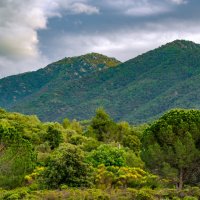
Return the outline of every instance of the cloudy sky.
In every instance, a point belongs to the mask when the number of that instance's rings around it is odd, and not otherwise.
[[[176,39],[185,39],[200,43],[200,15],[199,11],[200,5],[200,0],[0,0],[0,77],[6,76],[36,69],[43,67],[52,62],[65,57],[81,55],[91,52],[97,52],[125,61],[149,50]]]

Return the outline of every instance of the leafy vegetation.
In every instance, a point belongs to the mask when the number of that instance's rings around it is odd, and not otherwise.
[[[200,150],[200,110],[193,110],[175,109],[166,113],[158,120],[151,124],[141,125],[136,127],[126,122],[116,122],[107,114],[103,108],[96,109],[96,115],[88,121],[78,121],[65,118],[62,124],[58,123],[43,123],[35,116],[28,116],[17,113],[10,113],[0,109],[0,199],[105,199],[134,199],[138,200],[143,199],[192,199],[196,200],[200,198],[200,162],[199,152]]]
[[[15,187],[21,184],[24,178],[24,175],[28,173],[33,169],[34,169],[34,161],[36,161],[36,156],[33,150],[33,148],[31,144],[28,140],[23,139],[23,137],[17,132],[15,128],[8,125],[5,125],[3,122],[0,126],[0,164],[1,162],[0,169],[0,187],[4,187],[7,188],[11,187]]]
[[[172,110],[163,116],[146,130],[143,137],[143,157],[147,164],[154,172],[169,178],[176,184],[179,189],[183,189],[183,184],[192,182],[191,177],[194,171],[198,172],[200,165],[200,136],[199,132],[200,128],[200,112],[193,110]],[[197,181],[199,181],[199,173],[196,177]]]
[[[48,188],[57,188],[63,184],[73,187],[87,186],[89,184],[87,178],[89,171],[89,166],[88,164],[84,162],[84,153],[81,149],[76,146],[69,144],[63,144],[55,151],[52,154],[49,158],[46,164],[46,168],[42,176],[43,176],[43,183],[47,184]]]

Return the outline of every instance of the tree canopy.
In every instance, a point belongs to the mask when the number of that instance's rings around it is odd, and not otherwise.
[[[149,127],[145,132],[142,140],[143,146],[142,153],[142,157],[146,163],[147,166],[152,169],[152,171],[170,179],[176,184],[178,188],[182,189],[184,183],[190,182],[189,178],[193,172],[199,168],[200,164],[200,110],[190,110],[176,109],[170,111],[165,114],[158,120]]]

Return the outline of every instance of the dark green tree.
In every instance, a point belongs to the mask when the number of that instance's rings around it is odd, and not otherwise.
[[[90,178],[90,166],[85,162],[85,158],[84,153],[80,148],[74,145],[68,144],[62,144],[57,148],[49,158],[46,164],[46,168],[43,174],[43,180],[46,186],[50,188],[58,188],[60,185],[65,184],[71,187],[75,187],[86,186],[90,185],[89,176]]]
[[[62,144],[57,148],[49,158],[46,165],[46,169],[44,172],[43,177],[43,181],[46,183],[47,187],[54,188],[58,188],[60,185],[65,184],[72,187],[88,186],[89,182],[90,166],[83,161],[85,160],[84,153],[80,148],[74,145],[68,144]]]
[[[191,181],[188,179],[197,168],[200,164],[200,110],[180,110],[176,109],[170,111],[165,114],[157,121],[150,126],[145,132],[142,141],[143,144],[142,157],[146,163],[146,164],[153,172],[168,178],[176,184],[179,189],[183,188],[183,184]],[[200,173],[196,176],[200,177]]]
[[[104,141],[109,139],[115,131],[114,130],[116,129],[116,125],[109,115],[107,114],[103,108],[100,108],[96,110],[96,114],[95,117],[92,118],[91,123],[91,127],[94,132],[95,133],[98,140],[100,141]]]
[[[116,135],[118,136],[117,141],[121,143],[125,147],[127,147],[134,151],[137,154],[139,154],[141,146],[141,144],[138,134],[139,136],[139,134],[133,126],[129,125],[129,123],[125,122],[121,122],[117,124],[117,126]]]
[[[62,132],[53,125],[50,125],[47,130],[46,138],[45,138],[49,143],[50,147],[52,150],[58,147],[59,145],[63,140]]]

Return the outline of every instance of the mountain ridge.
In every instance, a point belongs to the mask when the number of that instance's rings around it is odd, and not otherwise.
[[[30,95],[40,89],[53,80],[58,78],[63,79],[65,78],[69,80],[79,78],[78,71],[80,67],[80,71],[81,70],[80,66],[86,69],[80,74],[84,77],[84,74],[96,72],[94,71],[99,70],[103,70],[109,67],[113,67],[121,63],[117,59],[107,57],[100,54],[95,53],[91,53],[85,55],[71,58],[71,57],[63,59],[48,65],[44,68],[42,68],[36,71],[23,73],[24,74],[15,75],[7,77],[0,79],[0,88],[4,88],[4,90],[0,90],[0,94],[5,100],[1,99],[0,106],[4,106],[6,103],[3,104],[2,102],[6,101],[13,103],[11,99],[10,100],[5,96],[9,93],[13,94],[14,100],[15,102],[15,97],[20,99]],[[90,62],[90,57],[95,56],[99,61],[100,63]],[[73,64],[74,60],[76,62],[74,66]],[[102,59],[104,61],[101,63]],[[18,92],[21,94],[19,96]],[[82,65],[79,63],[83,63]]]
[[[75,79],[67,80],[62,76],[52,82],[45,88],[43,87],[40,91],[36,92],[13,104],[7,108],[12,111],[21,111],[26,114],[37,114],[43,121],[60,120],[66,117],[72,118],[76,118],[80,120],[90,118],[96,108],[102,106],[106,108],[111,115],[117,120],[127,120],[133,123],[142,123],[150,120],[160,115],[167,110],[174,107],[193,108],[200,108],[200,104],[195,99],[191,99],[188,95],[193,93],[198,91],[200,68],[200,45],[194,43],[189,41],[181,40],[176,40],[153,50],[122,63],[116,62],[115,67],[109,67],[105,70],[97,70],[83,77]],[[200,99],[200,97],[197,95],[196,99]],[[94,56],[94,54],[89,54],[89,56]]]

